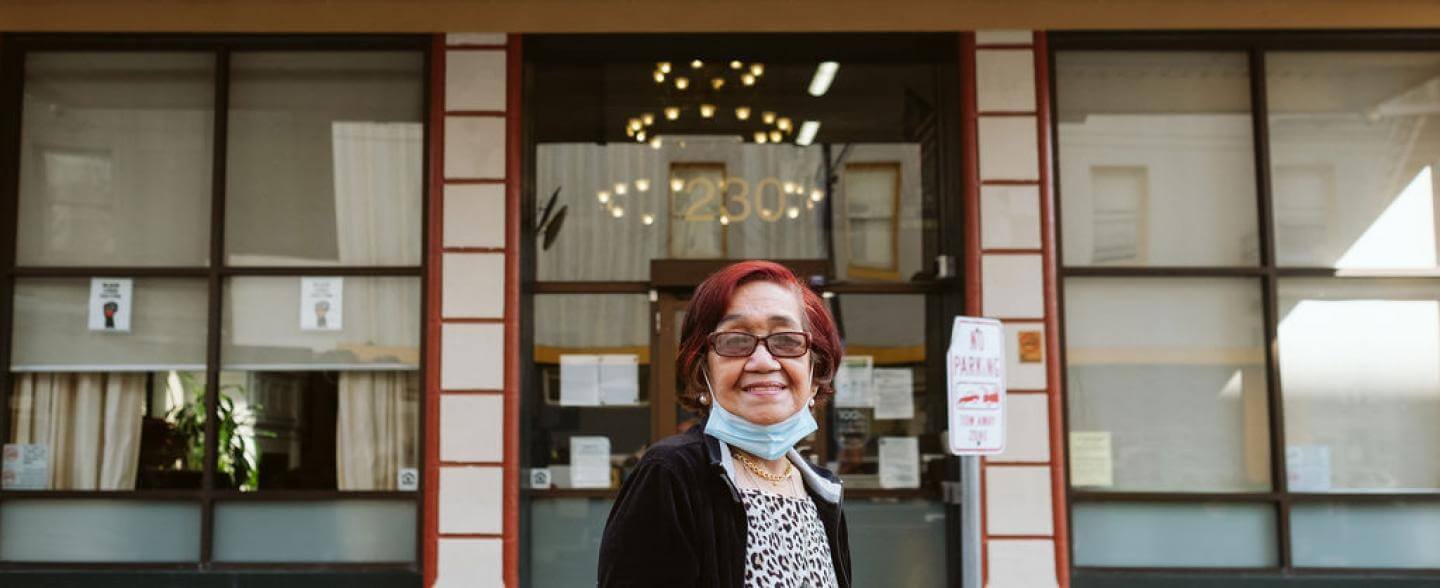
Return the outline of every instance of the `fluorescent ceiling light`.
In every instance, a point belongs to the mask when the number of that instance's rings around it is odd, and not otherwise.
[[[819,121],[805,121],[801,126],[796,139],[797,144],[803,146],[810,145],[818,132],[820,125]]]
[[[839,66],[838,62],[828,61],[819,64],[808,88],[808,93],[813,96],[817,97],[821,96],[827,92],[838,70]]]

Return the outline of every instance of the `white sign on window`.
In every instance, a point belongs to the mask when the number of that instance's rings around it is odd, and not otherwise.
[[[0,468],[0,488],[8,490],[49,490],[49,475],[50,463],[48,446],[43,444],[20,444],[10,443],[3,446],[3,468]]]
[[[835,406],[845,408],[870,408],[874,406],[872,386],[873,368],[873,356],[846,355],[842,357],[834,380],[835,396]]]
[[[607,488],[611,487],[610,470],[610,440],[603,436],[573,436],[570,440],[570,485],[575,488]]]
[[[128,278],[92,278],[89,302],[88,328],[92,331],[127,333],[131,331],[131,316],[133,296],[133,280]]]
[[[949,428],[949,450],[956,455],[990,455],[1002,452],[1005,446],[1005,360],[1003,327],[998,320],[957,316],[954,322],[947,358],[947,376]]]
[[[914,437],[881,437],[878,444],[880,484],[882,488],[918,488],[920,484],[920,472],[918,439]]]
[[[301,292],[299,313],[300,329],[306,331],[342,331],[343,321],[343,277],[301,277],[300,282]]]

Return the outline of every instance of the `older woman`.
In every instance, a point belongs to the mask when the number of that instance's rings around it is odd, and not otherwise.
[[[600,586],[807,587],[849,587],[850,562],[839,480],[830,472],[810,465],[792,447],[817,429],[812,411],[834,392],[830,385],[842,352],[834,322],[825,304],[787,269],[772,262],[748,261],[731,265],[707,278],[694,293],[684,322],[677,368],[685,383],[680,403],[701,414],[705,424],[659,442],[648,450],[622,488],[607,521],[600,553],[599,582]]]

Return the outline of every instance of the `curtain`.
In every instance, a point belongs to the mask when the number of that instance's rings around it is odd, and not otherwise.
[[[401,468],[418,468],[418,416],[420,393],[418,371],[378,371],[374,372],[344,372],[340,374],[337,425],[337,481],[339,490],[397,490],[397,476]]]
[[[129,490],[135,488],[138,469],[140,442],[147,377],[144,373],[32,373],[17,375],[13,417],[14,443],[45,445],[50,453],[49,488],[65,490]]]

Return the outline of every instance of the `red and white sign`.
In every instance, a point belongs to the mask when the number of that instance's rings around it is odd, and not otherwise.
[[[955,455],[990,455],[1002,452],[1005,447],[1005,362],[1003,329],[999,320],[957,316],[954,322],[947,358],[947,375],[950,452]]]

